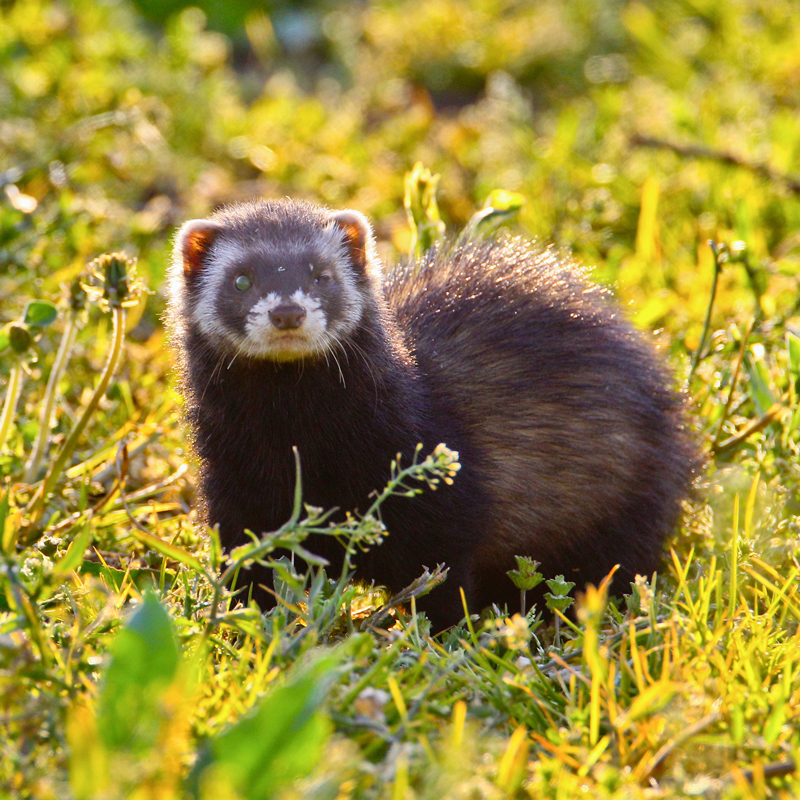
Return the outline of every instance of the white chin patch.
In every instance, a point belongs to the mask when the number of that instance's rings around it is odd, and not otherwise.
[[[298,289],[288,298],[283,298],[275,293],[271,293],[253,305],[248,315],[245,327],[245,337],[240,347],[240,353],[250,357],[286,361],[316,355],[321,355],[330,348],[332,342],[327,330],[327,319],[319,301]],[[270,312],[279,306],[288,302],[305,309],[306,315],[298,329],[280,330],[274,326],[270,318]]]

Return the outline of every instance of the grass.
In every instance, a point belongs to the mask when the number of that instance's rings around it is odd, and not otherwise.
[[[0,796],[27,798],[501,798],[641,797],[788,798],[800,794],[800,560],[800,290],[800,202],[797,189],[800,12],[791,0],[734,3],[586,1],[529,5],[442,0],[275,7],[270,16],[241,7],[245,24],[225,23],[233,39],[208,29],[199,10],[180,10],[154,29],[128,3],[29,0],[8,5],[0,19],[0,198]],[[592,587],[557,628],[513,612],[490,614],[433,639],[413,599],[442,576],[427,573],[401,597],[390,599],[319,571],[297,576],[288,560],[275,563],[284,606],[268,615],[219,602],[238,567],[281,546],[302,554],[304,538],[328,523],[301,506],[274,537],[242,548],[224,565],[216,537],[198,524],[193,507],[193,474],[161,321],[163,279],[175,226],[224,202],[261,194],[298,196],[362,210],[376,221],[382,255],[391,261],[447,233],[480,233],[496,223],[569,251],[615,291],[633,319],[655,337],[690,397],[693,426],[707,454],[707,468],[658,576],[640,580],[621,602]],[[400,491],[409,478],[458,481],[448,450],[396,470],[387,491]],[[333,532],[354,547],[370,545],[382,536],[374,512]]]

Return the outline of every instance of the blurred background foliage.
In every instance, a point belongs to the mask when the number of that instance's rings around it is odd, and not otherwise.
[[[0,35],[3,74],[0,86],[0,180],[6,188],[3,230],[37,229],[2,243],[4,296],[13,294],[15,265],[32,270],[53,293],[70,263],[78,265],[102,247],[134,246],[157,286],[164,271],[169,237],[178,221],[207,213],[213,206],[255,195],[312,197],[335,206],[353,206],[376,218],[385,256],[407,250],[409,234],[402,208],[403,174],[418,160],[442,176],[440,204],[445,221],[457,229],[495,187],[518,192],[526,198],[518,230],[570,250],[633,303],[639,323],[683,333],[695,345],[713,269],[705,240],[746,241],[751,262],[761,268],[765,313],[794,313],[800,219],[796,171],[800,163],[798,10],[793,0],[743,0],[722,4],[692,0],[583,0],[533,3],[492,0],[406,0],[402,2],[206,3],[202,10],[179,3],[28,0],[4,4]],[[725,276],[716,309],[722,318],[748,302],[736,290],[748,277],[738,268]],[[58,230],[45,249],[37,234]]]

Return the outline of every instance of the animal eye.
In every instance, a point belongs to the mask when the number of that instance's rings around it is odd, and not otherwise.
[[[250,279],[248,276],[241,274],[236,277],[235,281],[235,285],[237,289],[241,291],[245,291],[249,289],[252,284]]]
[[[320,284],[329,281],[332,277],[330,273],[326,271],[321,273],[314,278],[314,284]]]

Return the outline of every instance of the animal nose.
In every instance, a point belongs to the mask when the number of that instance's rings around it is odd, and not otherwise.
[[[299,305],[289,304],[277,306],[269,312],[270,319],[275,328],[279,330],[290,330],[299,328],[303,322],[306,316],[306,310]]]

